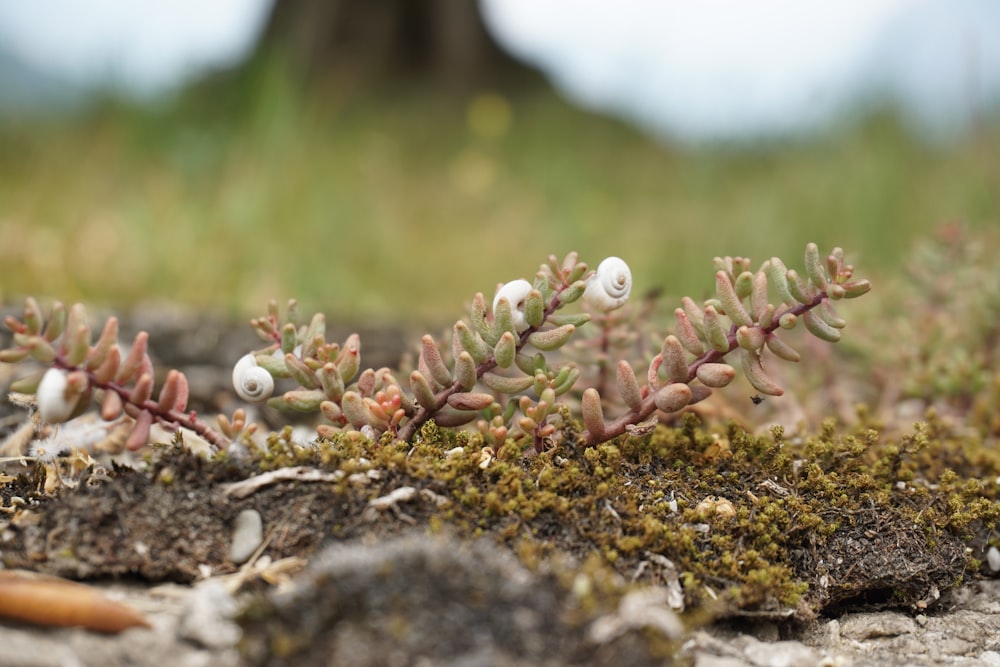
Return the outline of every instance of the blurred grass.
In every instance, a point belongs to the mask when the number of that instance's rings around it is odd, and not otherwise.
[[[340,100],[336,93],[301,100],[276,76],[263,76],[250,92],[215,104],[211,88],[154,110],[107,100],[75,119],[6,121],[0,129],[0,293],[7,300],[26,294],[124,307],[140,301],[167,299],[242,315],[261,311],[267,299],[295,297],[308,307],[345,319],[447,321],[460,315],[475,290],[491,294],[497,282],[531,275],[547,254],[577,250],[592,264],[613,253],[631,262],[637,291],[660,287],[670,296],[703,296],[713,286],[711,259],[714,255],[780,256],[797,266],[806,241],[843,246],[865,275],[892,274],[913,240],[949,219],[983,227],[1000,221],[999,123],[993,122],[954,145],[918,143],[891,114],[876,114],[814,139],[739,148],[681,148],[665,146],[622,123],[579,111],[544,89],[509,99],[487,94],[457,101],[410,90]]]

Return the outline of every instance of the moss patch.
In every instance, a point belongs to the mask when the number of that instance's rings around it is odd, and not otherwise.
[[[676,428],[661,427],[643,438],[626,437],[589,449],[562,448],[527,458],[509,444],[497,452],[485,450],[479,436],[425,426],[412,445],[385,441],[378,446],[348,434],[309,448],[291,443],[289,431],[271,436],[268,449],[240,462],[223,455],[206,462],[173,447],[163,447],[144,471],[108,470],[8,517],[3,563],[79,578],[132,575],[153,579],[193,580],[207,564],[216,573],[235,569],[227,559],[230,522],[241,509],[256,508],[265,520],[268,556],[310,556],[323,543],[359,538],[379,540],[405,531],[450,532],[464,539],[486,537],[509,547],[529,569],[566,555],[621,580],[680,585],[687,608],[722,616],[740,614],[807,617],[857,607],[926,608],[959,582],[975,573],[998,518],[997,487],[1000,457],[976,438],[955,436],[932,413],[909,434],[886,442],[875,428],[839,429],[832,420],[811,437],[787,442],[780,428],[759,437],[738,427],[706,428],[691,414]],[[319,483],[288,481],[262,487],[242,499],[226,494],[224,484],[293,464],[331,472],[336,481]]]

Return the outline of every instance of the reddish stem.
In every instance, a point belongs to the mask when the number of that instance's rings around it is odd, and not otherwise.
[[[140,410],[150,413],[154,420],[163,425],[170,430],[174,430],[178,427],[184,427],[196,433],[205,440],[220,449],[224,448],[229,444],[226,438],[198,419],[195,410],[185,413],[175,410],[164,410],[160,408],[159,404],[151,399],[138,403],[131,400],[131,391],[126,387],[113,381],[104,383],[97,381],[93,373],[85,368],[71,364],[63,355],[57,354],[53,362],[54,366],[71,372],[82,371],[87,375],[89,385],[95,387],[118,394],[124,404],[131,405]]]
[[[649,418],[656,409],[654,398],[655,391],[651,391],[644,399],[640,411],[630,411],[606,425],[599,437],[586,429],[579,438],[585,447],[590,447],[623,434],[627,426],[641,423]],[[738,345],[736,331],[738,327],[734,323],[727,337],[728,347],[727,352],[720,352],[714,349],[709,350],[693,361],[688,368],[688,384],[696,377],[697,369],[705,363],[720,363],[727,354],[733,351]],[[818,306],[827,296],[826,291],[821,291],[807,304],[798,304],[779,314],[792,313],[796,317]],[[779,315],[777,313],[769,326],[762,329],[768,335],[779,328]]]

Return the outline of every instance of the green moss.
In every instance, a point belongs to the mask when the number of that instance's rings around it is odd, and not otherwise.
[[[206,465],[204,474],[226,479],[295,464],[344,473],[331,487],[337,508],[336,521],[315,529],[335,539],[407,529],[415,522],[430,532],[452,531],[468,538],[487,536],[512,549],[530,569],[567,555],[584,565],[589,580],[664,584],[663,558],[668,559],[681,584],[688,608],[717,614],[764,613],[793,609],[801,616],[853,606],[916,606],[935,588],[944,591],[974,574],[1000,518],[1000,455],[977,435],[953,432],[932,413],[909,432],[895,437],[864,425],[850,430],[828,419],[815,434],[789,441],[779,427],[759,436],[735,425],[705,427],[694,414],[685,416],[677,428],[661,426],[645,437],[625,437],[588,449],[575,449],[567,436],[562,447],[537,455],[496,458],[481,468],[481,440],[427,423],[412,444],[386,441],[377,444],[349,432],[307,447],[294,444],[288,430],[269,436],[266,448],[252,452],[251,471],[222,456]],[[361,519],[370,502],[402,486],[412,486],[440,500],[433,502],[422,496],[374,521]],[[183,470],[175,452],[163,452],[160,472]],[[289,494],[309,485],[290,485]]]

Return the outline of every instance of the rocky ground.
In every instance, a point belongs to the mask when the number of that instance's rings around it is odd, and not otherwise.
[[[772,622],[735,621],[678,632],[672,658],[649,650],[649,625],[667,634],[676,631],[671,622],[656,618],[655,605],[633,619],[624,600],[615,617],[601,617],[580,628],[560,619],[566,603],[548,575],[528,572],[509,555],[481,545],[469,547],[445,539],[408,536],[383,544],[353,543],[335,546],[317,556],[309,567],[263,597],[245,591],[233,594],[236,577],[215,577],[190,585],[101,584],[99,588],[143,613],[151,625],[110,636],[81,629],[49,629],[6,623],[0,627],[0,664],[21,667],[61,667],[69,665],[218,666],[254,664],[421,665],[531,665],[689,664],[698,667],[752,667],[1000,665],[1000,581],[980,581],[959,589],[947,611],[917,616],[896,611],[854,612],[797,626]],[[288,636],[284,641],[244,617],[239,625],[235,617],[247,604],[277,608]],[[288,658],[260,650],[270,640],[272,648],[287,640]],[[292,653],[294,637],[310,639],[305,653]]]
[[[810,614],[743,614],[718,621],[675,614],[677,583],[660,580],[622,595],[627,587],[581,561],[579,554],[537,559],[490,538],[456,534],[435,524],[434,509],[442,500],[429,486],[405,492],[402,483],[370,476],[354,483],[359,490],[330,495],[320,469],[305,470],[254,488],[237,485],[248,473],[238,467],[204,470],[195,458],[181,457],[140,473],[117,470],[72,478],[80,488],[35,511],[12,502],[39,492],[44,479],[6,480],[0,530],[0,555],[6,565],[80,580],[141,613],[148,624],[111,635],[78,628],[40,627],[9,619],[0,623],[0,665],[412,665],[692,665],[702,667],[1000,665],[1000,581],[975,577],[954,592],[931,586],[926,606],[912,594],[903,611],[888,608],[884,596],[867,607],[863,598],[853,599],[849,608],[805,621]],[[185,321],[184,315],[153,310],[132,326],[156,330],[154,351],[163,367],[183,367],[201,401],[218,406],[228,387],[213,355],[228,349],[227,364],[255,344],[252,337]],[[892,549],[887,535],[844,535],[872,552]],[[913,560],[914,578],[924,587],[952,571],[943,566],[926,578],[915,571],[935,563]],[[0,614],[16,617],[17,598],[6,597],[0,580]],[[391,334],[381,346],[387,365],[404,337]],[[7,407],[0,411],[10,432],[16,415]],[[888,563],[887,555],[858,562]]]

